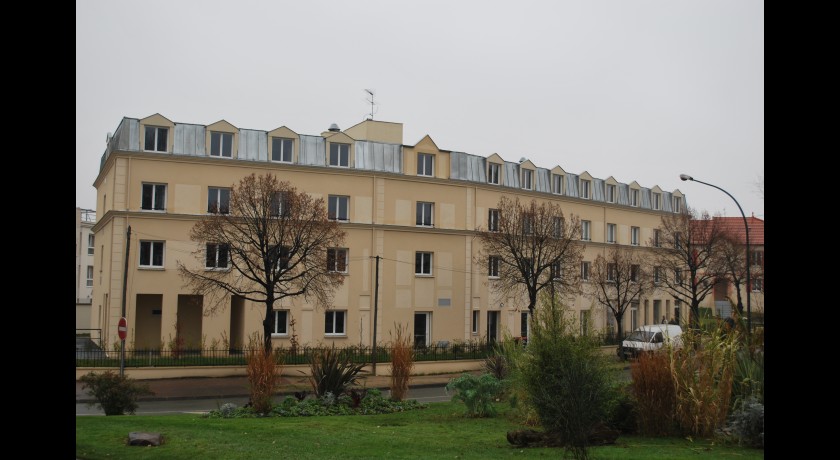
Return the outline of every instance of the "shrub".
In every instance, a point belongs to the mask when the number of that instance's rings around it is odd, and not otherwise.
[[[638,430],[638,413],[636,399],[633,397],[631,385],[625,385],[615,389],[614,393],[615,397],[611,404],[610,415],[608,425],[612,428],[617,430],[623,434],[635,434]]]
[[[483,360],[482,365],[483,369],[489,374],[493,376],[500,381],[505,379],[508,374],[508,369],[507,360],[500,350],[494,350],[494,353],[488,356]]]
[[[733,413],[730,417],[730,425],[731,430],[739,440],[739,445],[753,447],[764,448],[764,405],[759,401],[758,397],[751,397],[744,401],[740,408]]]
[[[79,379],[83,383],[82,390],[87,389],[89,395],[97,400],[99,408],[103,410],[106,416],[115,415],[134,414],[138,406],[137,401],[138,396],[154,394],[145,383],[141,383],[129,378],[110,371],[97,374],[90,372]]]
[[[670,355],[664,351],[655,353],[642,353],[631,365],[632,390],[638,407],[637,418],[639,432],[646,436],[672,436],[678,433],[678,426],[675,421],[676,396],[674,383],[670,365]]]
[[[250,393],[250,402],[255,412],[262,414],[266,414],[272,410],[272,398],[279,385],[282,355],[278,354],[275,350],[267,351],[264,347],[264,343],[260,338],[258,333],[253,333],[250,339],[250,345],[246,351],[247,374]]]
[[[733,407],[735,410],[739,409],[744,402],[750,399],[755,399],[762,404],[764,403],[764,351],[756,351],[750,352],[750,348],[742,347],[736,353],[735,366],[735,370],[733,382],[733,396],[734,400]]]
[[[391,349],[391,366],[390,389],[391,399],[395,401],[402,401],[408,392],[410,375],[414,365],[414,349],[411,343],[407,325],[405,326],[395,324],[395,331]]]
[[[606,357],[591,338],[584,336],[576,336],[577,326],[566,309],[546,299],[537,310],[531,324],[531,333],[526,351],[528,356],[523,367],[523,378],[526,389],[539,417],[540,423],[550,437],[557,439],[576,458],[589,458],[590,435],[601,425],[607,422],[610,402],[613,398],[610,379],[610,373]]]
[[[465,372],[461,377],[454,378],[445,386],[446,391],[455,390],[452,400],[459,400],[465,403],[466,407],[466,415],[472,417],[489,417],[496,414],[496,410],[493,402],[496,396],[502,389],[502,382],[492,375],[488,374],[484,374],[479,377]]]
[[[349,357],[341,352],[334,345],[330,348],[321,348],[314,351],[311,358],[309,379],[316,397],[321,398],[328,392],[337,395],[344,393],[348,386],[357,383],[357,375],[364,367],[365,363],[353,363]]]

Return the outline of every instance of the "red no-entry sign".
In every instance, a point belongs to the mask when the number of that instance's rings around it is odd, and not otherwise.
[[[125,340],[127,335],[127,322],[125,317],[121,317],[118,323],[118,333],[120,340]]]

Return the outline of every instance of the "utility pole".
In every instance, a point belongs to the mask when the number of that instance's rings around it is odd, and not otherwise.
[[[122,303],[121,318],[124,318],[126,314],[127,286],[127,276],[129,259],[131,228],[130,224],[127,229],[127,234],[125,254],[124,273],[122,291]],[[125,338],[121,339],[120,362],[120,377],[124,377],[125,359]]]
[[[374,376],[376,375],[377,355],[377,346],[376,342],[377,338],[377,327],[378,305],[379,270],[379,266],[380,256],[375,256],[376,261],[375,280],[374,314],[373,321],[373,329],[372,352],[372,371]]]

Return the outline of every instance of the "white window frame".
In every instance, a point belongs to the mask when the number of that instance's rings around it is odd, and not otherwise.
[[[676,213],[680,213],[682,210],[682,197],[677,196],[673,196],[673,212]]]
[[[640,227],[634,227],[631,227],[631,245],[635,246],[639,246],[640,242]]]
[[[416,227],[434,227],[434,202],[427,202],[417,201],[416,204]]]
[[[562,279],[563,269],[563,265],[559,262],[554,262],[551,266],[551,278],[554,280],[558,280]]]
[[[270,216],[277,218],[287,218],[289,215],[289,209],[288,209],[286,192],[280,191],[275,192],[275,193],[271,203]]]
[[[589,281],[591,273],[591,262],[587,261],[582,261],[581,264],[581,280],[584,281]]]
[[[91,234],[88,234],[88,243],[87,254],[90,255],[94,255],[95,249],[95,237],[93,233],[89,233]]]
[[[487,180],[489,184],[499,185],[500,183],[501,169],[501,165],[497,163],[488,163],[488,178]]]
[[[272,337],[284,337],[289,335],[289,323],[290,311],[285,309],[278,309],[272,311],[273,321],[272,320],[273,326],[271,334]],[[284,332],[278,332],[279,327],[281,323],[279,313],[282,313],[283,319],[282,323]]]
[[[591,180],[584,179],[580,179],[580,198],[585,199],[591,199]]]
[[[350,197],[342,195],[328,195],[328,219],[340,222],[350,222],[349,215],[349,209]],[[341,213],[342,203],[346,213],[344,219],[340,218]],[[330,216],[330,208],[334,207],[335,210],[332,216]]]
[[[552,177],[552,194],[563,195],[563,179],[564,179],[563,175],[558,174],[554,174]]]
[[[433,252],[421,251],[417,251],[415,254],[415,276],[433,276]],[[419,268],[418,266],[418,262],[419,260]]]
[[[534,233],[535,217],[528,213],[523,213],[521,217],[522,219],[523,230],[523,234],[527,235],[531,235]]]
[[[674,232],[674,249],[678,249],[677,250],[681,249],[682,241],[681,243],[682,235],[681,237],[681,232]]]
[[[205,243],[205,270],[211,270],[224,271],[230,269],[230,252],[228,244],[218,243]],[[220,266],[219,261],[220,250],[219,249],[227,246],[227,258],[225,266]],[[213,254],[213,265],[207,265],[208,259],[211,254],[211,250]]]
[[[641,269],[639,264],[632,264],[630,267],[630,281],[633,282],[638,282],[639,278],[640,270]]]
[[[681,285],[683,284],[683,280],[682,271],[681,269],[675,269],[674,272],[674,281],[675,285]]]
[[[168,136],[168,127],[150,126],[145,126],[144,133],[144,151],[155,152],[167,152]],[[146,143],[148,139],[149,133],[150,130],[154,130],[153,139],[153,148],[148,150]],[[163,142],[163,148],[161,151],[159,143]]]
[[[427,153],[417,153],[417,175],[420,176],[430,177],[434,177],[435,163],[435,155]],[[429,160],[428,169],[427,166],[427,161],[425,160]]]
[[[654,269],[654,284],[658,285],[661,284],[662,280],[662,267],[660,266],[655,266]]]
[[[234,134],[225,132],[215,131],[211,131],[210,136],[210,156],[221,158],[232,158],[232,154],[234,149]],[[218,138],[218,152],[214,152],[214,138]],[[229,151],[225,152],[225,140],[230,139]]]
[[[639,206],[640,196],[640,190],[638,189],[630,189],[630,206],[637,207]]]
[[[617,242],[616,237],[617,239],[617,225],[613,223],[608,223],[607,226],[607,243],[613,243],[613,244]]]
[[[480,330],[480,310],[472,310],[472,335],[478,335]]]
[[[591,241],[591,221],[587,220],[581,220],[581,240],[586,241]]]
[[[533,190],[534,188],[533,179],[533,175],[534,171],[527,169],[523,168],[521,171],[521,188],[525,190]]]
[[[606,201],[609,203],[615,203],[616,201],[617,189],[616,185],[612,184],[606,184],[606,191],[605,189]]]
[[[614,283],[616,281],[617,277],[617,272],[618,268],[616,263],[608,263],[607,266],[607,281],[610,282]]]
[[[342,143],[330,143],[330,150],[328,153],[328,166],[333,167],[349,168],[350,144]],[[333,152],[334,148],[336,152]]]
[[[661,193],[657,193],[656,192],[652,193],[652,209],[655,210],[661,210],[662,200]]]
[[[325,336],[347,336],[347,310],[329,310],[325,312]],[[332,330],[328,330],[330,322],[327,318],[332,315]],[[340,317],[341,319],[341,330],[339,330],[338,325],[339,321],[336,320]]]
[[[499,210],[491,208],[488,213],[488,231],[493,232],[499,232]]]
[[[87,265],[86,272],[86,287],[93,287],[93,283],[94,269],[93,265]]]
[[[751,279],[751,292],[763,292],[763,278],[759,277],[758,277]]]
[[[565,224],[564,219],[560,217],[553,217],[553,236],[556,238],[562,238],[564,234],[564,230]]]
[[[219,205],[218,214],[223,214],[225,215],[230,214],[230,197],[231,189],[223,187],[208,187],[208,193],[207,210],[208,214],[212,214],[213,212],[211,209],[211,199],[212,195],[215,195],[215,200]],[[223,208],[222,203],[222,192],[227,190],[227,212],[222,212]]]
[[[293,163],[294,139],[281,137],[272,137],[272,154],[271,161],[279,163]],[[279,157],[279,159],[275,159],[275,155]],[[285,159],[286,155],[289,159]],[[277,154],[279,149],[279,155]]]
[[[165,241],[143,240],[139,240],[138,260],[139,268],[154,269],[160,269],[165,267]],[[148,263],[144,264],[143,255],[144,250],[143,249],[144,245],[148,247]],[[155,254],[159,249],[161,262],[159,264],[154,264]]]
[[[349,258],[349,248],[327,248],[327,271],[333,273],[348,274]],[[340,264],[340,259],[339,254],[343,254],[343,262],[344,266],[342,271]],[[332,264],[330,263],[332,258]]]
[[[654,229],[654,235],[653,237],[654,247],[662,247],[662,236],[661,230],[657,229]]]
[[[495,279],[499,278],[499,264],[500,260],[499,256],[490,256],[488,259],[488,277]]]
[[[141,183],[141,211],[148,212],[166,212],[167,184],[157,183]],[[144,199],[146,195],[146,191],[147,187],[151,189],[151,207],[147,208],[144,208]],[[155,208],[160,191],[161,186],[163,197],[162,202],[163,208]]]

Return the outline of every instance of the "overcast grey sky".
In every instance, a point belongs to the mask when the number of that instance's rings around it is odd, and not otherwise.
[[[440,148],[485,156],[497,153],[508,162],[527,157],[540,168],[559,166],[575,175],[587,171],[594,177],[684,192],[690,207],[740,217],[736,204],[722,192],[695,182],[680,182],[680,172],[716,185],[733,194],[748,215],[764,218],[763,190],[756,185],[764,173],[764,2],[756,0],[433,1],[311,1],[76,0],[76,206],[95,209],[95,181],[107,133],[115,131],[122,117],[142,118],[158,112],[175,122],[210,124],[223,118],[239,128],[270,130],[285,125],[301,134],[319,134],[335,122],[343,130],[365,119],[370,110],[364,88],[375,89],[376,119],[404,123],[404,144],[413,145],[428,133]]]

